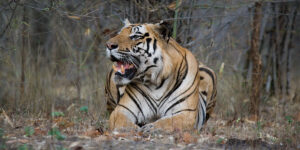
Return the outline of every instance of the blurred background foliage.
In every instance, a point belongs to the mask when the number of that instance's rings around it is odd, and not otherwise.
[[[121,0],[35,0],[0,0],[0,107],[9,113],[35,115],[51,115],[51,112],[59,110],[63,111],[74,105],[87,106],[93,114],[105,116],[104,86],[106,73],[110,67],[110,63],[105,57],[105,41],[116,34],[123,25],[122,21],[127,18],[133,23],[158,22],[163,19],[173,25],[176,39],[180,44],[193,52],[199,60],[215,70],[218,76],[218,101],[216,111],[218,116],[226,118],[237,117],[242,117],[248,114],[250,95],[252,63],[249,52],[250,47],[251,35],[253,28],[251,24],[254,14],[254,1],[232,0],[219,1],[215,0],[206,1],[190,0]],[[261,23],[259,37],[260,44],[259,49],[262,60],[262,83],[260,101],[261,106],[260,111],[271,115],[267,116],[276,118],[278,114],[273,112],[278,110],[286,114],[299,112],[300,106],[299,90],[300,80],[300,59],[300,29],[299,2],[262,1]]]

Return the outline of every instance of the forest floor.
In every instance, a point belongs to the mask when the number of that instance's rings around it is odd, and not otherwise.
[[[191,132],[175,131],[171,133],[165,133],[162,131],[154,131],[150,133],[134,132],[135,131],[119,132],[115,131],[111,132],[107,130],[107,119],[95,121],[88,113],[80,115],[75,118],[70,117],[60,112],[54,113],[52,117],[27,118],[19,116],[8,116],[3,110],[0,120],[0,149],[16,149],[20,150],[37,149],[54,149],[61,150],[72,149],[76,150],[85,149],[171,149],[262,149],[300,149],[299,135],[300,123],[291,118],[287,118],[283,123],[277,123],[266,121],[262,121],[255,122],[248,119],[243,119],[239,118],[231,120],[223,120],[215,116],[209,120],[199,133]]]

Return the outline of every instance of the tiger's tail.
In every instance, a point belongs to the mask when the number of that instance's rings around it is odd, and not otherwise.
[[[200,73],[199,79],[200,77],[199,84],[199,100],[197,108],[198,110],[195,127],[199,130],[201,129],[201,128],[204,124],[210,117],[211,113],[212,113],[216,103],[216,96],[217,92],[216,87],[216,76],[214,72],[214,71],[207,67],[202,64],[200,64],[199,67],[199,75]]]

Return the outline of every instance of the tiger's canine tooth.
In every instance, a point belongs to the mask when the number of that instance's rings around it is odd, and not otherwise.
[[[121,73],[124,74],[125,72],[125,70],[123,64],[121,66]]]
[[[114,71],[118,71],[117,67],[114,65],[112,65]]]

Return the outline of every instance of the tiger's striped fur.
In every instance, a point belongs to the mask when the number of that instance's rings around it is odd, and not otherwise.
[[[107,76],[105,91],[108,111],[112,113],[109,120],[111,129],[118,129],[124,127],[131,127],[136,128],[149,126],[171,131],[176,128],[189,130],[193,128],[200,129],[211,114],[216,102],[216,77],[213,71],[202,64],[198,65],[198,62],[190,51],[180,46],[174,39],[170,38],[164,34],[168,33],[162,24],[130,24],[128,21],[119,34],[111,39],[107,43],[107,54],[110,59],[117,63]]]

